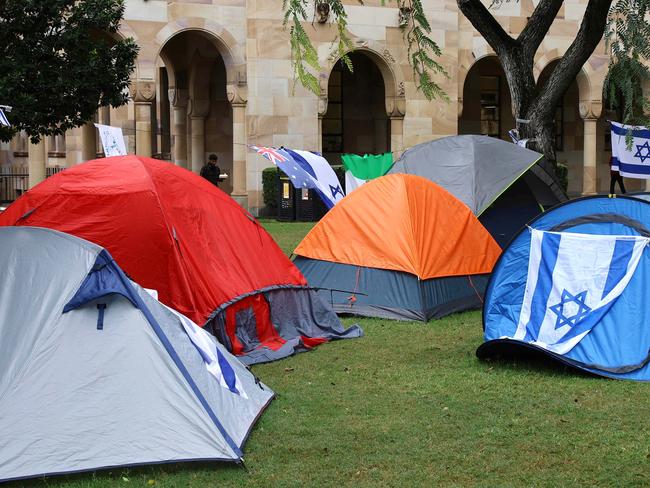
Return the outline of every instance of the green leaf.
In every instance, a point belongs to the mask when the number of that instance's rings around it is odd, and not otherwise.
[[[434,80],[434,75],[449,77],[444,67],[435,60],[443,54],[440,48],[429,36],[431,28],[424,11],[421,0],[395,0],[399,8],[409,8],[409,21],[407,26],[402,29],[408,52],[407,56],[412,66],[417,88],[430,100],[438,98],[447,101],[449,100],[443,90]],[[309,21],[307,13],[308,9],[313,8],[312,3],[307,0],[283,0],[284,21],[285,29],[290,23],[290,41],[294,74],[298,81],[306,88],[316,94],[320,95],[320,86],[317,78],[309,69],[321,71],[316,50],[302,24]],[[337,29],[337,37],[335,41],[333,55],[340,59],[349,70],[354,71],[348,53],[354,49],[354,45],[347,31],[347,14],[342,0],[317,0],[328,4]],[[362,6],[364,1],[358,0]],[[382,0],[381,5],[387,3]]]

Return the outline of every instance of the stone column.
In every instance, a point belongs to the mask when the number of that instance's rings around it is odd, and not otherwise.
[[[174,164],[186,168],[188,167],[187,160],[187,106],[188,100],[187,89],[169,88],[169,97],[171,108],[171,127],[172,149],[172,157]]]
[[[135,104],[136,154],[141,156],[148,157],[152,157],[152,129],[151,125],[152,105],[155,98],[155,82],[150,80],[142,81],[135,81],[132,87],[132,93]]]
[[[191,164],[190,168],[194,173],[199,173],[205,161],[205,119],[209,111],[210,101],[207,99],[190,98],[188,106],[188,115],[190,116],[191,134]]]
[[[84,125],[80,128],[81,136],[81,159],[84,161],[95,159],[97,154],[97,130],[92,121]]]
[[[246,110],[247,96],[245,84],[227,84],[227,97],[232,106],[233,126],[233,139],[232,186],[233,188],[231,196],[237,202],[244,208],[248,208],[247,174],[246,153]]]
[[[579,107],[581,118],[583,119],[584,129],[583,168],[583,186],[582,195],[592,195],[597,193],[597,121],[600,115],[601,110],[601,106],[600,102],[580,102]]]
[[[76,127],[65,132],[65,141],[66,167],[72,167],[82,162],[82,131],[81,127]]]
[[[38,144],[29,143],[28,154],[28,160],[29,176],[28,185],[30,189],[32,188],[45,179],[46,175],[46,163],[47,157],[46,138],[43,136]]]
[[[323,151],[323,119],[326,113],[327,113],[328,105],[327,86],[323,87],[323,84],[321,84],[321,93],[324,93],[324,96],[319,97],[318,104],[318,133],[317,150],[322,153]]]
[[[403,150],[403,121],[405,114],[405,98],[402,84],[400,84],[400,91],[396,96],[386,97],[385,103],[386,107],[386,112],[390,120],[390,148],[394,160],[400,157]]]
[[[404,117],[403,115],[399,117],[390,117],[390,149],[393,154],[394,160],[400,157],[403,150],[403,123]]]

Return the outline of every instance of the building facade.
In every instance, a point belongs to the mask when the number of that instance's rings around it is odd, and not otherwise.
[[[341,152],[372,153],[392,151],[395,158],[406,148],[424,141],[455,134],[480,133],[507,139],[507,131],[514,127],[507,83],[499,63],[491,49],[459,11],[454,0],[423,0],[434,38],[444,52],[440,61],[450,76],[437,79],[451,101],[428,101],[416,88],[400,27],[401,17],[395,1],[366,0],[364,7],[354,0],[346,0],[350,35],[355,47],[352,53],[353,73],[342,67],[333,49],[337,29],[330,18],[315,9],[313,22],[304,24],[319,54],[321,95],[317,97],[294,80],[288,32],[283,27],[282,0],[127,0],[125,16],[119,35],[133,38],[141,48],[131,88],[131,103],[119,108],[103,108],[97,113],[96,122],[122,127],[129,152],[166,159],[197,172],[212,152],[219,156],[219,164],[230,176],[222,188],[254,212],[263,206],[261,171],[270,164],[247,148],[246,144],[278,146],[322,151],[332,164],[338,164]],[[609,183],[608,117],[603,107],[602,88],[609,60],[602,42],[586,64],[556,110],[558,160],[569,167],[569,193],[575,195],[608,191]],[[44,177],[47,166],[70,166],[102,154],[95,128],[90,124],[34,146],[22,135],[2,147],[0,165],[28,168],[30,186]],[[535,76],[546,77],[575,37],[587,0],[566,0],[536,55]],[[504,3],[493,12],[505,30],[515,37],[523,28],[535,5],[529,0]],[[627,180],[631,190],[645,189],[645,181]]]

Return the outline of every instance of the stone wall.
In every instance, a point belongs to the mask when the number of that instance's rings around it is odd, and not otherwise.
[[[328,111],[328,78],[338,59],[333,46],[337,31],[331,20],[303,25],[314,42],[322,68],[318,75],[322,95],[316,96],[294,80],[288,32],[282,26],[282,0],[148,0],[128,0],[120,35],[134,38],[141,48],[132,88],[132,103],[98,115],[98,120],[123,128],[129,152],[170,157],[173,161],[196,171],[210,152],[218,153],[222,167],[232,176],[222,188],[253,211],[262,206],[261,171],[270,164],[246,147],[246,143],[318,150],[322,150],[322,121]],[[422,0],[433,30],[432,35],[443,51],[440,61],[449,75],[435,77],[450,99],[428,101],[417,88],[399,24],[399,12],[394,1],[367,0],[361,7],[356,0],[345,0],[353,49],[363,56],[359,72],[367,72],[362,63],[372,63],[380,74],[384,92],[377,82],[368,87],[371,108],[364,123],[362,110],[348,109],[345,138],[356,140],[352,147],[360,151],[389,149],[397,156],[407,147],[439,137],[480,130],[480,93],[474,89],[476,77],[493,75],[500,70],[488,45],[458,10],[454,0]],[[583,69],[564,101],[564,148],[558,155],[570,168],[569,189],[574,194],[607,190],[609,182],[605,136],[606,124],[602,108],[602,87],[608,60],[602,43]],[[565,52],[577,31],[587,0],[567,0],[534,59],[537,77]],[[72,130],[66,137],[64,161],[72,165],[89,158],[97,144],[91,127]],[[494,12],[504,29],[515,37],[522,30],[534,7],[534,2],[505,2]],[[506,84],[501,88],[500,136],[505,139],[508,129],[514,126]],[[17,152],[15,142],[0,161],[24,160],[26,151]],[[369,81],[346,74],[358,91]]]

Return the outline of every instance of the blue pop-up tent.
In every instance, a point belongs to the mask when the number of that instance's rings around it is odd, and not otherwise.
[[[650,310],[647,299],[650,280],[650,203],[637,198],[596,196],[579,199],[557,206],[534,220],[516,236],[495,265],[486,293],[483,312],[485,342],[477,349],[477,356],[482,359],[501,356],[544,354],[567,365],[608,377],[650,382]]]

